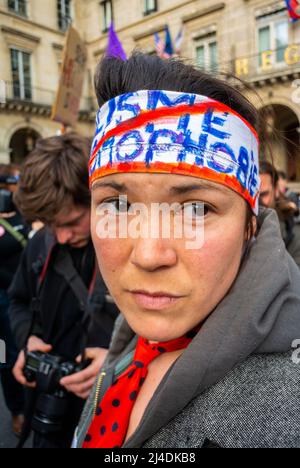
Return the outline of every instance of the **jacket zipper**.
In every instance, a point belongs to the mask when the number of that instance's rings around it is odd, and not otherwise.
[[[99,376],[96,387],[95,399],[94,400],[94,406],[93,417],[95,417],[99,401],[104,380],[107,375],[107,371],[103,371]],[[132,362],[134,354],[134,351],[133,351],[121,361],[121,366],[118,367],[115,372],[115,376],[117,377],[123,373],[126,369]]]
[[[96,412],[97,410],[100,393],[102,387],[103,381],[106,376],[106,372],[103,371],[100,375],[97,382],[95,397],[94,404],[94,417],[96,416]]]

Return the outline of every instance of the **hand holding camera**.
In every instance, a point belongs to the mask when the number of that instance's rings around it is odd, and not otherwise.
[[[36,388],[36,382],[28,382],[25,377],[23,372],[25,367],[26,361],[25,351],[22,350],[19,355],[18,359],[14,367],[13,372],[15,379],[21,384],[29,388]],[[52,351],[52,346],[45,343],[39,338],[35,336],[31,336],[28,341],[27,348],[28,352],[35,352],[35,351],[43,353],[48,353]]]
[[[69,373],[67,377],[63,377],[60,381],[59,384],[69,392],[74,394],[80,398],[87,399],[97,376],[103,364],[107,354],[107,350],[100,348],[89,348],[85,350],[86,363],[81,368],[81,355],[77,359],[78,365],[76,371]],[[13,372],[17,381],[28,388],[36,388],[36,381],[28,380],[24,374],[24,369],[26,366],[26,359],[25,352],[21,350]],[[45,354],[50,353],[52,349],[52,346],[45,343],[39,338],[35,336],[31,336],[28,342],[27,349],[29,353],[39,352]],[[25,373],[28,377],[30,373]]]
[[[85,356],[91,363],[86,369],[71,376],[63,378],[59,383],[68,391],[83,399],[87,399],[94,384],[97,376],[99,372],[102,367],[108,352],[106,349],[100,348],[89,348],[85,350]],[[77,357],[77,363],[81,362],[81,357]]]
[[[63,430],[64,419],[70,410],[70,400],[68,396],[69,390],[60,385],[63,378],[82,374],[86,368],[90,367],[90,361],[86,359],[82,362],[68,361],[61,357],[51,354],[52,346],[48,345],[37,337],[31,336],[28,342],[27,350],[21,352],[14,370],[14,374],[18,381],[24,385],[31,388],[35,388],[37,397],[34,413],[32,419],[32,427],[35,432],[44,435],[57,433]],[[92,388],[91,382],[90,373],[81,377],[82,380],[89,379],[88,385],[83,383],[84,388]]]

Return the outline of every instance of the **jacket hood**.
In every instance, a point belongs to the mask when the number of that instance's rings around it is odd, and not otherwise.
[[[138,447],[168,423],[195,398],[204,391],[219,381],[238,364],[246,360],[251,354],[272,353],[285,353],[292,350],[292,342],[300,337],[300,271],[286,250],[282,238],[276,213],[271,210],[262,210],[258,219],[258,235],[242,264],[239,274],[229,293],[206,320],[197,336],[172,367],[159,386],[147,408],[138,430],[126,443],[124,447]],[[114,365],[122,356],[135,347],[137,339],[122,315],[117,322],[109,354],[106,365]]]

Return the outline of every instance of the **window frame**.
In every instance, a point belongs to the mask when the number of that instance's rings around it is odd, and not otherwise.
[[[58,27],[59,31],[64,32],[66,32],[72,22],[72,0],[57,0],[57,19]]]
[[[150,0],[144,0],[144,16],[148,16],[157,12],[158,12],[158,0],[152,0],[154,1],[154,5],[153,8],[149,8],[148,1]]]
[[[208,72],[217,71],[219,66],[219,46],[216,33],[212,35],[206,36],[196,41],[196,45],[195,49],[196,53],[196,65],[200,68],[201,66],[198,60],[198,51],[202,46],[204,49],[204,65],[201,69]],[[210,46],[212,45],[215,44],[216,46],[216,54],[217,60],[215,64],[212,63],[210,50]]]
[[[22,17],[28,18],[28,0],[7,0],[7,5],[8,11]],[[24,6],[24,11],[21,11],[20,8],[20,3],[23,2]],[[14,4],[14,7],[10,6],[11,2],[15,3]]]
[[[11,71],[12,93],[14,99],[28,102],[32,102],[33,98],[32,75],[32,53],[15,47],[10,47],[10,61]],[[18,74],[19,79],[18,83],[14,80],[13,57],[13,52],[17,52]],[[28,56],[29,62],[29,87],[26,87],[26,81],[24,63],[24,55]],[[15,86],[17,86],[19,90],[18,95],[15,91]],[[29,96],[26,96],[27,91],[29,91]]]
[[[102,17],[102,33],[105,34],[108,32],[111,25],[114,20],[114,15],[113,4],[112,0],[103,0],[101,1]],[[107,11],[107,6],[110,5],[110,24],[108,24]]]
[[[261,18],[257,21],[256,34],[256,42],[257,44],[256,49],[258,54],[257,67],[260,72],[264,71],[262,68],[262,54],[269,51],[273,53],[272,58],[272,68],[274,69],[283,68],[286,64],[285,60],[279,61],[277,55],[278,51],[280,50],[277,46],[277,38],[276,27],[281,23],[286,23],[288,35],[286,47],[288,47],[290,39],[290,31],[288,18],[284,14],[280,13],[279,15],[266,16],[265,18]],[[260,50],[260,31],[269,27],[270,35],[270,49],[263,51]]]

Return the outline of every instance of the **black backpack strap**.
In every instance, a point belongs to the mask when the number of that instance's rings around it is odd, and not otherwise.
[[[97,271],[97,275],[95,287],[93,293],[90,297],[88,307],[90,314],[90,324],[89,335],[91,340],[97,342],[97,334],[99,340],[99,330],[102,330],[103,346],[108,348],[109,346],[114,325],[116,319],[120,313],[116,305],[111,297],[99,271]]]
[[[95,263],[95,266],[93,275],[89,290],[85,285],[81,277],[74,266],[72,258],[68,250],[61,250],[59,255],[55,261],[54,268],[56,272],[63,276],[63,277],[73,292],[79,303],[83,314],[81,321],[81,325],[83,330],[82,347],[83,353],[86,348],[89,338],[89,332],[93,318],[94,291],[95,291],[97,282],[100,275],[97,274],[98,270]],[[103,286],[101,286],[99,299],[102,307],[104,299]]]
[[[41,299],[40,301],[41,292],[46,276],[49,265],[52,258],[53,252],[55,248],[55,242],[53,237],[46,233],[45,240],[45,248],[37,260],[32,263],[31,266],[32,271],[37,278],[35,294],[32,298],[30,306],[32,314],[32,318],[26,342],[27,343],[30,336],[32,335],[36,320],[36,319],[41,311]]]
[[[54,267],[55,271],[63,277],[72,290],[75,296],[78,300],[82,311],[86,311],[89,295],[88,289],[74,266],[70,253],[66,250],[62,249],[55,262]]]

